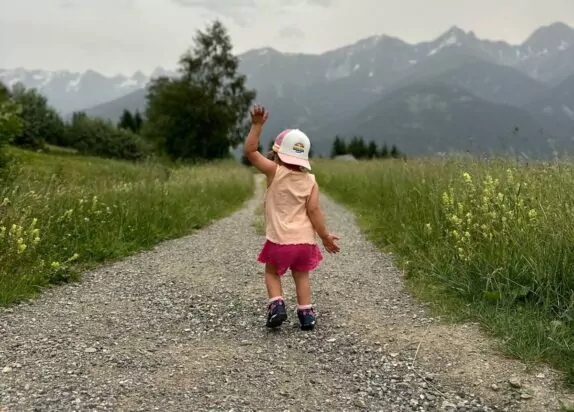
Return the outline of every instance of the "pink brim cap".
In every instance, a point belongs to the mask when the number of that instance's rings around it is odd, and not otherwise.
[[[311,166],[308,160],[301,159],[296,157],[280,153],[276,153],[282,161],[287,164],[304,167],[305,168],[309,170],[311,170]]]

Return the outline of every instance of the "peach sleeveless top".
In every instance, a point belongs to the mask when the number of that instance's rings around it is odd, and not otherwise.
[[[264,206],[265,212],[265,230],[267,240],[277,244],[316,244],[316,235],[315,230],[307,214],[307,203],[312,190],[315,184],[315,176],[309,173],[294,171],[282,165],[278,165],[275,175],[265,194]]]

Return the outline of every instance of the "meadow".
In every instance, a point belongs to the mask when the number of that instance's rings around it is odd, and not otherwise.
[[[163,240],[183,236],[241,207],[253,192],[253,180],[251,171],[231,161],[194,166],[168,166],[156,163],[133,163],[78,156],[63,150],[49,155],[9,148],[14,161],[9,169],[0,175],[0,306],[10,305],[29,298],[49,285],[78,279],[81,272],[99,263],[120,258],[151,247]]]
[[[356,213],[359,223],[371,240],[381,249],[393,252],[400,268],[404,270],[408,288],[417,298],[430,302],[433,310],[454,321],[475,320],[498,338],[503,352],[527,361],[545,361],[566,373],[566,380],[574,385],[574,164],[568,162],[521,164],[503,159],[484,161],[463,157],[448,159],[347,162],[315,161],[314,170],[323,190]]]

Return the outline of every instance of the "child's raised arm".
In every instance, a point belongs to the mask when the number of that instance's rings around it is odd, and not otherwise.
[[[251,163],[255,167],[269,178],[273,178],[277,167],[276,163],[262,155],[258,150],[259,140],[263,126],[269,115],[268,111],[263,106],[256,105],[250,112],[251,116],[252,126],[244,144],[244,155]]]

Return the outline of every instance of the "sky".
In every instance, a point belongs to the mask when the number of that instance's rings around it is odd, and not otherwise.
[[[174,69],[181,54],[193,44],[193,37],[197,30],[203,30],[215,19],[222,21],[231,35],[235,54],[254,48],[271,47],[287,52],[319,53],[349,44],[366,37],[381,34],[395,36],[412,43],[434,39],[453,25],[472,31],[481,38],[521,43],[538,27],[560,21],[574,27],[574,0],[267,0],[0,0],[0,68],[9,69],[19,67],[33,69],[82,71],[90,69],[109,75],[118,73],[131,74],[137,70],[149,73],[158,66]]]

